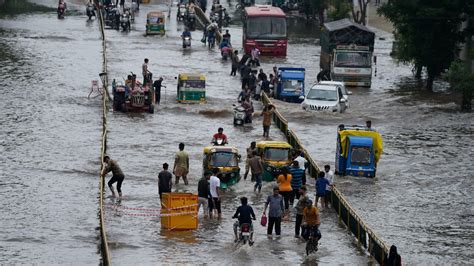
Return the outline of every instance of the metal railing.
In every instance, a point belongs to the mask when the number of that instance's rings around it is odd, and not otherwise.
[[[101,240],[100,248],[102,256],[102,265],[111,265],[111,260],[106,231],[105,228],[105,209],[104,205],[105,183],[105,178],[101,175],[105,168],[104,159],[107,149],[107,118],[109,94],[107,89],[108,87],[107,61],[106,46],[106,42],[104,26],[104,20],[102,10],[98,9],[97,11],[98,15],[99,25],[102,41],[102,49],[103,57],[102,55],[103,63],[102,68],[101,79],[103,83],[103,99],[102,103],[103,107],[102,118],[102,129],[101,150],[100,154],[101,166],[99,177],[99,218],[100,242]]]
[[[377,262],[382,263],[386,257],[389,251],[388,247],[382,239],[364,222],[360,216],[349,203],[347,200],[337,188],[338,187],[333,187],[331,195],[331,204],[338,215],[339,221],[344,223],[350,232],[354,235],[358,242],[360,244],[368,251],[370,255],[374,257]],[[262,92],[262,104],[271,104],[275,107],[273,115],[273,120],[275,124],[283,133],[287,139],[288,143],[293,146],[293,148],[303,151],[308,162],[308,172],[310,176],[316,178],[320,168],[310,154],[305,148],[293,130],[289,129],[288,122],[277,109],[265,92]]]

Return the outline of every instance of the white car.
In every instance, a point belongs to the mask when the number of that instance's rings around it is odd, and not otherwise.
[[[339,112],[342,113],[349,107],[349,101],[348,96],[352,92],[348,92],[342,82],[330,81],[323,81],[319,83],[312,86],[306,95],[304,100],[301,105],[304,110],[311,111]]]

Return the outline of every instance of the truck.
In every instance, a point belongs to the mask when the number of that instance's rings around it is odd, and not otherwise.
[[[349,126],[339,125],[337,133],[336,158],[335,163],[335,173],[339,175],[362,176],[371,178],[376,177],[377,165],[383,151],[383,146],[381,134],[373,129],[369,129],[362,126]]]
[[[320,40],[321,48],[320,65],[321,71],[318,75],[318,79],[340,81],[344,82],[346,86],[353,86],[370,87],[372,74],[372,61],[375,37],[375,33],[364,26],[353,22],[348,19],[343,19],[336,21],[325,23],[322,31]]]

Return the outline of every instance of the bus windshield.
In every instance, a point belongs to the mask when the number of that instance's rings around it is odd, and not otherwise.
[[[288,161],[289,159],[289,151],[288,149],[274,148],[266,148],[264,152],[264,158],[265,160],[276,161]]]
[[[371,65],[371,60],[369,56],[369,53],[363,52],[338,52],[336,55],[335,66],[338,67],[370,67]]]
[[[357,165],[369,165],[371,161],[371,156],[370,149],[366,147],[354,147],[352,148],[351,159],[351,163]]]
[[[234,167],[238,166],[238,158],[236,154],[228,152],[217,152],[212,154],[211,160],[210,164],[215,167]]]
[[[282,39],[287,37],[287,31],[286,18],[282,17],[249,17],[247,21],[246,30],[246,34],[247,38],[256,39],[262,38],[263,39]]]

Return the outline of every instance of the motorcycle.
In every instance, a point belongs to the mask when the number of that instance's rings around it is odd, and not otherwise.
[[[233,115],[233,124],[236,125],[244,125],[245,121],[245,108],[239,105],[240,106],[235,106],[234,104]]]
[[[250,240],[251,230],[250,231],[251,227],[250,224],[246,223],[242,223],[244,224],[240,225],[239,236],[239,242],[245,245],[247,243],[251,246],[253,245],[253,241]]]
[[[183,40],[183,45],[182,43],[183,48],[186,48],[191,46],[191,38],[190,36],[186,36],[182,38]]]
[[[86,9],[86,13],[87,15],[89,20],[91,20],[92,16],[96,17],[95,11],[95,7],[92,5],[87,5]]]
[[[120,20],[120,24],[123,31],[130,31],[131,26],[130,23],[130,16],[126,11],[125,13],[121,15]]]
[[[211,143],[215,146],[225,146],[226,143],[227,145],[227,141],[223,141],[225,140],[221,138],[216,138],[218,139],[213,139],[213,141]]]
[[[225,47],[221,49],[221,53],[222,59],[226,61],[228,59],[229,55],[229,49],[231,48]]]
[[[318,244],[320,237],[321,239],[321,234],[318,228],[316,227],[308,227],[304,230],[309,230],[309,234],[306,240],[306,254],[309,255],[312,253],[316,252],[318,249]]]
[[[64,3],[60,3],[62,4],[59,4],[57,9],[58,19],[64,19],[66,8],[65,4]]]
[[[185,4],[180,4],[178,7],[177,18],[178,22],[180,20],[184,20],[186,12],[186,8]]]

